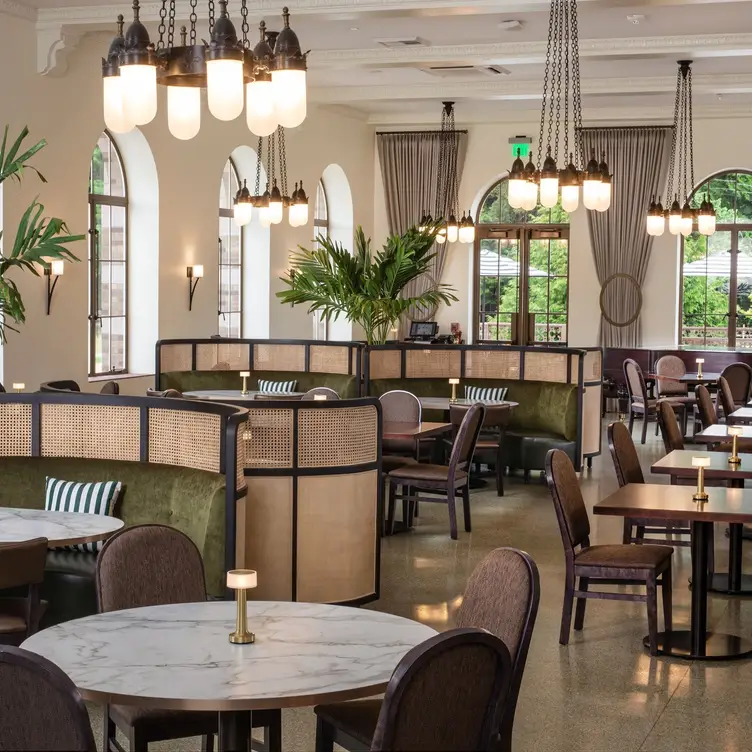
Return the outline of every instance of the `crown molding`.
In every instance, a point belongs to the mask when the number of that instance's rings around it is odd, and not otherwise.
[[[37,24],[37,72],[42,75],[62,75],[67,70],[67,60],[69,55],[77,46],[84,33],[67,30],[60,24],[43,27]]]
[[[36,9],[19,2],[15,2],[14,0],[0,0],[0,13],[14,16],[32,21],[36,21],[38,16]]]

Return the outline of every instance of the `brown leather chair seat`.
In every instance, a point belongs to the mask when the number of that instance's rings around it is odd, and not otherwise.
[[[391,478],[402,478],[406,480],[431,481],[447,481],[450,469],[448,466],[428,464],[417,464],[394,470],[389,473]],[[456,470],[455,477],[456,481],[464,481],[467,477],[467,472],[462,470]]]
[[[669,546],[652,545],[648,546],[615,544],[589,546],[575,555],[575,565],[580,566],[609,567],[623,567],[652,569],[671,559],[673,548]]]
[[[383,455],[382,458],[382,472],[389,473],[400,468],[408,465],[413,466],[417,465],[417,460],[412,457],[403,456]]]
[[[26,598],[2,598],[0,601],[0,634],[4,635],[8,634],[21,633],[25,636],[27,630],[26,613],[28,606]]]

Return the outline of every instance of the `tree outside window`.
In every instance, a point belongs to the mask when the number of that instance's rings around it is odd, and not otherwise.
[[[218,332],[222,338],[240,338],[242,334],[242,263],[243,229],[237,226],[233,218],[234,199],[239,189],[239,175],[232,159],[228,159],[223,170],[219,201],[219,236],[218,241],[219,253]]]

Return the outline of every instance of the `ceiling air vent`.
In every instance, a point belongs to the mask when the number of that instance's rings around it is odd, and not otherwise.
[[[429,42],[419,37],[397,37],[395,38],[380,38],[374,39],[374,42],[382,46],[389,48],[396,48],[420,46],[427,46]]]
[[[495,66],[452,65],[448,66],[432,66],[424,69],[428,74],[445,78],[461,78],[466,79],[479,76],[488,77],[502,76],[509,75],[511,71],[499,66]]]

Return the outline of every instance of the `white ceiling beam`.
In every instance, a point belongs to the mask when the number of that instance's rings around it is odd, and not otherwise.
[[[16,2],[13,0],[0,0],[0,13],[2,13],[18,17],[33,21],[37,19],[37,13],[36,9],[20,2]]]

